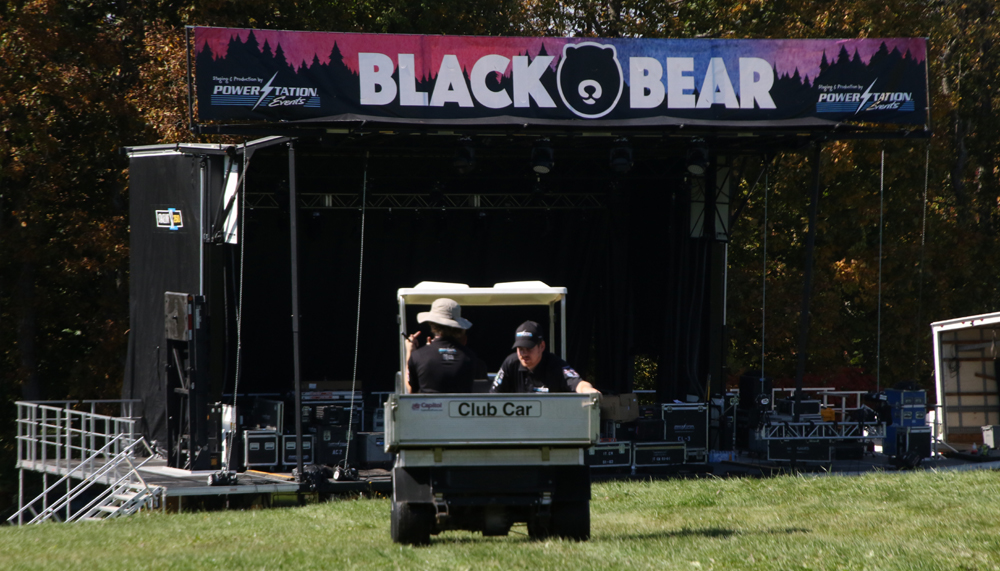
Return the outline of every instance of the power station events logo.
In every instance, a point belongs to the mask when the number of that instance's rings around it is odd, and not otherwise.
[[[278,81],[278,71],[268,79],[257,77],[225,76],[212,76],[211,105],[216,106],[236,106],[249,107],[253,110],[262,107],[270,108],[285,107],[319,108],[321,103],[318,89],[314,87],[295,87],[283,85]]]
[[[176,231],[183,227],[183,221],[181,209],[172,208],[164,210],[156,210],[155,213],[157,227],[168,229],[172,231]]]
[[[856,115],[867,112],[882,111],[890,111],[911,112],[915,110],[914,96],[913,92],[883,92],[873,91],[879,80],[877,78],[864,90],[862,85],[840,84],[821,84],[816,87],[821,91],[816,106],[816,113],[852,113]]]

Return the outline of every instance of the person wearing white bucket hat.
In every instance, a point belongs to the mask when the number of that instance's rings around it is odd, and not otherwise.
[[[418,313],[417,318],[418,323],[429,323],[434,337],[427,345],[411,350],[407,360],[407,389],[413,393],[467,393],[472,391],[478,359],[474,352],[465,346],[464,341],[466,332],[473,324],[461,316],[461,307],[456,301],[446,298],[439,298],[432,303],[430,311]],[[417,344],[419,333],[414,333],[406,339],[408,350]]]

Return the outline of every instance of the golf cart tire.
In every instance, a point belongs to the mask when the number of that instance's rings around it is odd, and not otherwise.
[[[552,506],[552,518],[551,523],[552,535],[575,541],[585,541],[590,539],[590,520],[589,499],[584,501],[558,502]]]
[[[410,545],[426,545],[430,543],[430,536],[434,518],[431,505],[419,504],[394,500],[392,504],[391,517],[391,535],[393,542]]]
[[[529,539],[537,541],[544,541],[552,536],[552,519],[549,517],[536,516],[531,517],[527,523],[527,528]]]

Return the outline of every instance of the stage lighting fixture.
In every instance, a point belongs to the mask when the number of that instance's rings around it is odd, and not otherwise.
[[[626,138],[619,138],[614,143],[610,153],[610,165],[611,169],[620,174],[625,174],[630,170],[633,164],[633,157],[632,150]]]
[[[455,169],[461,174],[465,174],[471,172],[475,167],[475,152],[470,138],[466,137],[458,140],[459,145],[452,163]]]
[[[708,168],[708,149],[704,147],[698,146],[688,150],[686,162],[687,162],[687,170],[692,174],[699,176],[704,175]]]
[[[531,157],[531,166],[535,173],[542,174],[546,174],[550,172],[554,165],[554,155],[548,139],[539,139],[532,148]]]

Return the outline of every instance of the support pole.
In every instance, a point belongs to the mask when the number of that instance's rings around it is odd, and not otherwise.
[[[303,471],[301,408],[301,369],[300,365],[299,320],[300,315],[299,308],[298,253],[297,228],[297,189],[295,147],[295,141],[291,140],[288,144],[290,241],[292,325],[293,355],[295,404],[296,455],[298,474],[301,482]]]
[[[815,242],[817,230],[817,216],[819,196],[821,147],[820,143],[816,142],[813,149],[812,164],[813,183],[810,196],[808,231],[806,239],[806,252],[802,301],[800,317],[800,328],[798,346],[798,358],[796,376],[796,390],[794,398],[794,409],[793,422],[799,422],[801,398],[807,355],[807,343],[810,320],[809,310],[812,286]]]
[[[19,482],[18,505],[18,525],[23,525],[24,515],[23,511],[24,505],[24,472],[23,468],[19,468],[18,473]],[[23,459],[19,456],[19,460]]]

